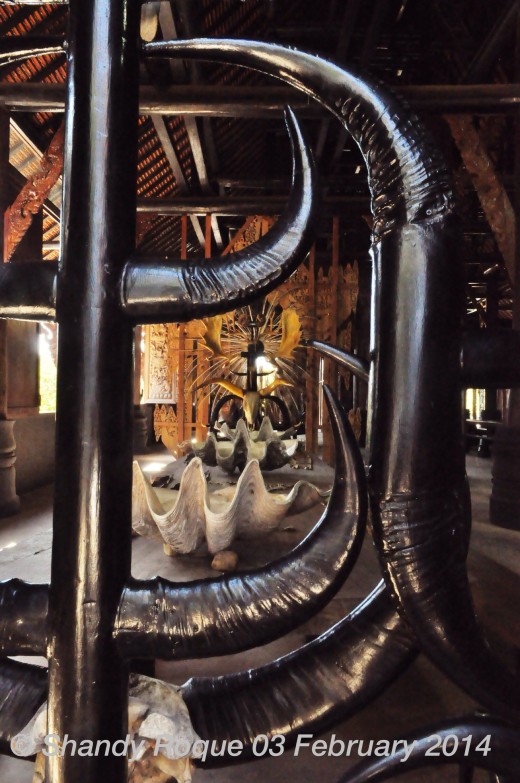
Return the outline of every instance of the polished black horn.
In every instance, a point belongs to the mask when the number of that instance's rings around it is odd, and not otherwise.
[[[133,259],[126,264],[122,277],[121,300],[124,311],[137,323],[152,323],[168,321],[181,322],[225,312],[247,304],[259,296],[266,295],[290,275],[304,259],[310,248],[315,211],[316,180],[312,158],[293,112],[287,108],[286,121],[293,152],[293,187],[286,210],[267,234],[255,243],[235,253],[211,259],[176,262],[153,258]]]
[[[460,325],[464,294],[461,256],[458,252],[459,232],[450,180],[442,159],[421,122],[395,96],[376,85],[316,56],[271,44],[237,40],[197,39],[184,41],[151,42],[142,46],[147,55],[211,60],[249,67],[276,77],[311,95],[335,115],[356,140],[367,166],[374,220],[371,252],[373,263],[372,339],[369,389],[368,464],[374,535],[387,583],[416,633],[423,649],[442,670],[477,700],[502,715],[520,718],[520,677],[505,670],[499,657],[491,650],[476,619],[465,566],[467,489],[460,405],[462,335]]]

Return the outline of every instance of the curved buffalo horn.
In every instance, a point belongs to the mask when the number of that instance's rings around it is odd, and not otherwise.
[[[333,430],[336,454],[336,472],[331,496],[322,517],[306,538],[289,554],[255,571],[195,582],[174,584],[160,578],[130,585],[124,590],[116,622],[115,634],[120,650],[126,657],[185,658],[223,655],[254,647],[277,638],[307,620],[328,602],[347,578],[359,554],[366,524],[367,498],[363,463],[355,437],[341,407],[328,388],[324,387]]]
[[[47,642],[48,584],[29,584],[19,579],[15,578],[0,583],[0,655],[46,655]]]
[[[397,613],[384,584],[380,583],[368,598],[335,626],[307,645],[269,664],[243,672],[219,677],[192,678],[181,688],[195,729],[203,739],[215,740],[220,747],[226,739],[240,739],[244,749],[239,760],[251,757],[254,740],[260,735],[282,734],[286,738],[285,747],[292,746],[301,732],[318,733],[349,717],[372,700],[402,673],[415,657],[417,651],[413,636],[406,623]],[[221,757],[208,757],[205,766],[237,762],[236,758],[225,755]]]
[[[357,356],[324,342],[312,339],[301,340],[301,345],[313,348],[324,357],[332,359],[337,362],[344,368],[352,373],[361,380],[365,381],[369,381],[369,363]]]
[[[401,102],[379,86],[357,77],[335,64],[310,54],[274,44],[231,39],[195,39],[189,40],[155,41],[141,45],[144,55],[151,56],[209,60],[245,66],[276,77],[302,90],[321,103],[339,119],[359,145],[368,169],[374,219],[374,233],[376,237],[394,232],[403,224],[445,214],[452,204],[452,193],[442,161],[424,128],[409,111],[404,111]]]
[[[152,259],[132,260],[127,263],[123,272],[121,297],[123,309],[135,322],[154,323],[158,321],[186,321],[226,312],[249,303],[253,299],[270,292],[293,272],[306,256],[312,241],[312,225],[314,220],[316,183],[313,162],[293,112],[287,108],[286,121],[293,151],[293,188],[286,210],[271,230],[255,244],[227,256],[201,261],[166,262]]]
[[[517,751],[520,746],[520,732],[504,723],[487,716],[471,716],[451,722],[447,721],[407,737],[408,749],[402,743],[396,752],[389,757],[373,758],[358,764],[340,779],[337,783],[373,783],[394,778],[412,770],[427,766],[451,763],[470,764],[509,777],[511,781],[520,779],[520,758]],[[428,750],[432,750],[432,755],[425,755]],[[440,750],[437,756],[434,745]]]
[[[33,717],[39,708],[47,698],[47,669],[42,667],[23,663],[7,658],[0,660],[0,754],[5,755],[12,755],[10,744],[11,739],[22,730]]]
[[[203,740],[214,740],[220,747],[226,739],[241,739],[244,750],[240,757],[225,755],[208,757],[206,766],[234,763],[253,756],[252,748],[255,738],[261,734],[282,733],[286,738],[286,747],[294,744],[299,732],[319,732],[352,715],[376,697],[403,672],[413,660],[417,652],[413,636],[406,623],[396,612],[387,590],[381,582],[367,599],[340,622],[309,644],[271,663],[246,672],[219,677],[192,678],[182,688],[182,694],[188,707],[194,727]],[[0,662],[0,753],[10,753],[10,740],[25,727],[47,696],[47,670],[39,667],[3,658]]]
[[[235,40],[202,39],[182,41],[153,42],[143,45],[144,54],[213,60],[249,67],[280,78],[315,98],[341,120],[358,145],[367,165],[374,221],[372,249],[373,265],[372,360],[369,387],[369,485],[374,521],[374,534],[387,583],[398,599],[426,654],[468,694],[498,713],[518,720],[520,713],[520,678],[504,670],[502,661],[490,649],[476,619],[465,566],[465,464],[460,410],[461,352],[460,316],[464,300],[462,262],[457,252],[459,233],[453,210],[453,194],[445,166],[422,124],[392,96],[373,84],[360,79],[336,65],[309,54],[266,43]]]
[[[56,282],[58,271],[57,264],[53,262],[27,262],[22,265],[11,263],[0,264],[0,317],[28,320],[54,320],[56,309]]]

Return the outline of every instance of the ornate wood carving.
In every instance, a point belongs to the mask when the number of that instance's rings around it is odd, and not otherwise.
[[[25,235],[32,222],[34,215],[38,214],[50,192],[60,176],[63,168],[64,132],[64,123],[62,123],[53,138],[47,150],[42,157],[38,168],[34,175],[28,180],[12,205],[5,213],[4,231],[5,235],[4,260],[9,261],[17,247]]]
[[[177,367],[174,361],[174,352],[177,347],[179,327],[175,324],[154,324],[146,327],[146,360],[144,378],[144,390],[143,403],[177,403],[177,392],[178,376]]]
[[[252,216],[247,218],[244,224],[238,231],[221,255],[226,255],[230,253],[236,252],[246,247],[255,242],[265,234],[275,222],[275,217],[261,216]]]
[[[174,452],[179,440],[178,423],[177,416],[172,405],[156,405],[154,411],[154,432],[156,441],[162,440],[165,446]]]
[[[287,280],[267,297],[269,301],[276,302],[285,309],[294,309],[297,313],[302,325],[303,335],[306,339],[313,337],[316,328],[314,310],[314,306],[309,292],[310,278],[310,272],[306,265],[301,265]]]
[[[206,435],[206,427],[209,417],[209,398],[205,397],[197,403],[194,385],[185,385],[186,376],[199,376],[209,367],[206,352],[202,346],[205,327],[202,321],[196,320],[183,324],[171,324],[145,326],[146,342],[143,403],[156,403],[154,414],[154,429],[157,440],[161,439],[173,453],[177,450],[178,444],[195,436],[201,441]],[[277,299],[284,308],[293,307],[299,313],[304,329],[304,336],[311,336],[314,332],[314,319],[309,317],[308,270],[302,266],[281,289],[282,297]],[[223,255],[238,251],[255,242],[268,231],[275,222],[274,218],[263,216],[253,216],[248,218],[224,251]],[[208,256],[209,246],[205,249]],[[185,253],[181,252],[181,257],[185,257]]]

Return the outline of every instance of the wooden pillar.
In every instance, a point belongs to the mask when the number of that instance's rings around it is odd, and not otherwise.
[[[181,442],[186,439],[186,425],[185,427],[186,415],[185,380],[186,333],[186,326],[182,322],[179,326],[178,351],[177,357],[178,375],[177,398],[177,411],[178,441]],[[187,260],[187,242],[188,220],[187,214],[181,217],[181,260]]]
[[[317,372],[318,361],[315,350],[308,347],[307,356],[306,407],[305,432],[306,436],[306,451],[310,454],[316,455],[318,448],[318,398],[319,390]],[[309,255],[308,289],[309,305],[309,321],[312,325],[310,337],[315,339],[316,319],[316,287],[315,266],[316,250],[314,244]]]
[[[500,296],[498,282],[498,268],[493,268],[486,277],[486,328],[489,330],[496,330],[500,328],[499,313],[499,302]],[[497,408],[497,389],[485,389],[485,407],[482,413],[482,419],[487,420],[494,420],[498,421],[501,417]]]
[[[38,415],[40,405],[39,382],[39,327],[37,323],[10,319],[7,325],[7,338],[8,418],[15,420],[24,417]],[[14,249],[11,244],[9,264],[22,264],[29,261],[42,261],[43,217],[41,210],[38,214],[32,215],[30,224],[26,227],[23,237],[19,237]]]
[[[133,425],[133,446],[134,454],[142,454],[148,450],[146,445],[147,435],[147,424],[146,417],[141,406],[141,387],[140,389],[142,364],[141,359],[141,343],[143,331],[142,325],[134,327],[134,389],[133,402],[134,406]]]
[[[209,414],[209,395],[205,394],[203,398],[199,403],[197,407],[197,422],[196,429],[198,442],[205,440],[208,432]],[[212,246],[212,225],[211,214],[205,215],[205,259],[211,258]],[[197,373],[199,377],[209,366],[209,360],[204,354],[205,352],[199,347],[197,353]]]
[[[520,483],[518,479],[520,472],[520,389],[511,389],[506,419],[503,425],[497,425],[493,447],[492,490],[490,501],[490,520],[494,524],[508,528],[520,530]],[[516,216],[515,225],[511,226],[515,239],[515,263],[512,277],[513,299],[513,328],[520,331],[520,231],[514,229],[520,220],[520,112],[515,119],[515,181],[516,185],[515,202],[515,210]],[[517,14],[516,79],[520,79],[520,13]]]
[[[339,216],[335,215],[332,221],[332,248],[331,267],[329,275],[331,291],[330,310],[330,341],[334,346],[337,341],[338,299],[339,276],[340,226]],[[328,415],[324,410],[323,433],[323,459],[327,464],[332,465],[334,461],[334,444]],[[334,362],[326,358],[324,380],[336,394],[338,373]]]
[[[13,433],[14,422],[9,420],[7,415],[8,397],[8,380],[7,336],[8,324],[5,319],[0,319],[0,517],[8,516],[18,512],[20,505],[20,501],[16,493],[15,482],[15,474],[16,446]],[[4,240],[4,217],[9,204],[8,176],[9,158],[9,116],[5,111],[0,111],[0,206],[1,224],[0,229],[1,257],[2,263],[5,257]]]

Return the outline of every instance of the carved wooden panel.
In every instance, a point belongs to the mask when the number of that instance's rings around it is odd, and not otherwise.
[[[145,327],[145,354],[143,403],[177,403],[178,370],[176,356],[178,345],[179,327],[175,324],[153,324]]]

